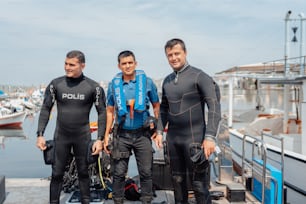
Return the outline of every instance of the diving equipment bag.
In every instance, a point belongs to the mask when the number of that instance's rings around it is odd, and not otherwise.
[[[98,160],[99,155],[98,154],[96,155],[92,155],[92,147],[95,141],[96,140],[91,140],[88,145],[87,154],[87,163],[90,164],[96,163]]]
[[[46,165],[50,165],[54,163],[55,157],[55,144],[53,140],[47,140],[46,143],[46,147],[47,147],[43,152],[44,161]]]
[[[200,143],[191,143],[189,147],[190,149],[190,158],[192,162],[195,172],[204,172],[209,165],[209,162],[205,156],[204,151],[204,149],[202,148]]]

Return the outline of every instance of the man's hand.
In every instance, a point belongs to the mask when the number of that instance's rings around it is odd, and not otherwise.
[[[96,155],[100,153],[98,152],[101,152],[103,148],[103,144],[101,140],[100,141],[99,139],[95,141],[92,147],[92,155]]]
[[[47,148],[45,138],[43,136],[39,136],[37,137],[36,146],[42,151],[43,151]]]
[[[163,137],[161,134],[155,134],[157,133],[153,134],[152,138],[151,136],[152,139],[155,143],[157,148],[160,149],[163,147],[162,141]]]
[[[212,140],[205,139],[202,144],[202,148],[204,148],[204,153],[207,160],[211,154],[215,152],[215,146],[216,146],[214,141]]]
[[[111,153],[109,149],[108,150],[109,142],[109,137],[104,137],[103,148],[104,151],[108,154],[110,154]]]

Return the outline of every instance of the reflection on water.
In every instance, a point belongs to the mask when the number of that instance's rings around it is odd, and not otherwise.
[[[22,127],[18,128],[10,128],[6,129],[0,128],[0,136],[9,137],[14,137],[26,139],[26,136],[24,132]]]
[[[24,132],[22,127],[18,128],[0,128],[0,148],[4,149],[5,147],[5,140],[7,140],[9,138],[15,138],[23,140],[27,139],[27,138]]]
[[[48,177],[51,171],[50,166],[44,165],[43,157],[42,153],[36,146],[36,134],[38,115],[30,117],[28,117],[25,119],[21,129],[0,129],[0,136],[3,136],[3,144],[0,145],[3,148],[0,148],[0,174],[4,175],[8,178],[41,178]],[[51,118],[49,124],[49,126],[46,130],[46,139],[49,139],[51,135],[49,132],[54,130],[56,118]]]

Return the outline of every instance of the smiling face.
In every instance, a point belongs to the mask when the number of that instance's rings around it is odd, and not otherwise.
[[[170,65],[173,69],[175,71],[179,71],[186,63],[186,58],[187,54],[184,50],[180,44],[177,44],[170,48],[171,47],[169,47],[165,49],[166,54],[168,61]]]
[[[65,63],[65,68],[66,76],[69,77],[73,78],[77,78],[82,74],[83,70],[85,67],[85,63],[81,63],[78,58],[66,58]]]
[[[118,65],[119,69],[122,71],[124,79],[126,80],[130,80],[134,79],[134,74],[137,64],[137,62],[135,61],[134,57],[130,55],[131,56],[121,57],[120,57]]]

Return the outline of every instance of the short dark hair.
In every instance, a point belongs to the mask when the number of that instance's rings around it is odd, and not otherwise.
[[[136,60],[135,56],[133,52],[129,50],[125,50],[121,52],[118,54],[118,63],[120,63],[120,59],[124,57],[132,56],[135,61],[136,61]]]
[[[182,48],[184,51],[185,53],[186,51],[186,47],[184,41],[178,38],[174,38],[166,42],[166,43],[164,48],[166,52],[167,47],[168,48],[172,49],[175,45],[180,44]]]
[[[80,52],[82,51],[77,50],[73,50],[69,52],[68,52],[66,56],[68,58],[76,58],[78,59],[80,63],[85,63],[85,57],[84,53]]]

